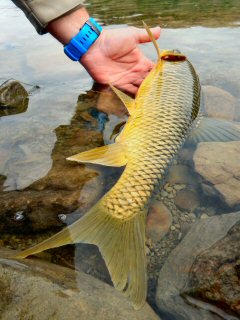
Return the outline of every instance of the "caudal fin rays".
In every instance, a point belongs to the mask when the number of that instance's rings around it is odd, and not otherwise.
[[[135,308],[138,309],[145,303],[147,288],[146,266],[145,247],[145,214],[142,213],[135,216],[134,218],[127,221],[118,221],[119,227],[115,229],[114,236],[108,244],[99,242],[99,248],[110,274],[113,283],[116,289],[123,291],[126,296],[130,298]],[[115,219],[110,222],[109,229],[111,229],[111,223],[116,223]]]

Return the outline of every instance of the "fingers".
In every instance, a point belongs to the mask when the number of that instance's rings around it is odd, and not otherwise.
[[[145,66],[145,70],[148,72],[151,71],[154,66],[155,65],[153,61],[149,60],[149,59],[144,57],[144,62],[143,62]]]
[[[117,86],[119,89],[123,91],[133,95],[135,96],[137,94],[138,88],[140,86],[137,86],[133,84],[127,84],[123,85]]]
[[[113,83],[119,89],[129,93],[133,95],[136,95],[137,92],[144,79],[147,77],[150,71],[150,70],[141,74],[137,73],[138,74],[133,75],[131,81],[130,81],[127,83],[122,83],[117,82]]]
[[[154,63],[151,61],[147,59],[146,59],[145,63],[145,67],[143,71],[141,72],[136,73],[135,76],[135,80],[132,81],[132,84],[138,87],[140,86],[143,80],[147,77],[149,73],[152,69],[154,67]]]
[[[148,75],[154,66],[154,63],[146,57],[142,56],[142,58],[138,65],[126,73],[123,74],[122,73],[120,77],[110,81],[111,83],[121,90],[122,90],[134,95],[137,93],[138,89],[143,81]]]
[[[145,29],[135,28],[135,36],[138,43],[143,43],[150,42],[151,40],[146,30]],[[160,27],[155,27],[150,29],[155,39],[158,39],[160,37],[161,29]]]

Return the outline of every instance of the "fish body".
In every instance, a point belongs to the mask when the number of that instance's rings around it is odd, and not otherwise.
[[[125,166],[125,170],[118,181],[108,193],[80,219],[67,228],[41,243],[18,254],[18,259],[47,249],[71,243],[89,243],[97,245],[104,259],[114,285],[118,289],[128,296],[137,310],[145,303],[147,287],[145,247],[145,227],[148,208],[156,190],[162,182],[170,163],[184,141],[199,111],[200,95],[200,84],[193,67],[184,55],[172,51],[160,53],[155,42],[158,53],[158,60],[155,66],[141,85],[135,100],[113,87],[113,89],[126,106],[130,114],[129,118],[123,130],[117,138],[114,144],[87,151],[69,158],[74,161],[95,163],[112,166]]]
[[[156,66],[142,84],[134,102],[135,106],[122,132],[116,142],[121,144],[127,159],[127,163],[124,172],[118,181],[103,200],[105,205],[112,216],[121,219],[128,219],[133,217],[149,205],[155,190],[163,180],[163,178],[171,161],[184,141],[199,111],[200,95],[200,86],[198,78],[191,64],[188,60],[174,62],[161,59]]]

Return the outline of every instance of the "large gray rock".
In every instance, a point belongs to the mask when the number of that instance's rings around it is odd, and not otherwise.
[[[207,142],[199,143],[196,151],[193,158],[196,171],[204,178],[204,180],[213,185],[214,187],[219,193],[223,199],[229,206],[233,206],[240,205],[240,141],[235,141],[231,142]]]
[[[211,86],[203,86],[203,90],[204,104],[205,111],[208,116],[211,117],[229,120],[236,120],[238,108],[237,110],[237,99],[228,92],[224,90],[217,87]]]
[[[240,212],[228,214],[213,217],[196,222],[183,240],[171,253],[160,272],[159,276],[156,300],[160,313],[167,315],[166,319],[191,320],[236,319],[236,317],[231,317],[224,311],[214,306],[209,303],[205,303],[201,301],[187,296],[187,292],[186,285],[189,280],[189,275],[193,264],[197,256],[207,249],[208,249],[225,236],[230,229],[240,220]]]
[[[5,254],[1,250],[0,269],[0,287],[1,291],[0,308],[1,319],[8,320],[16,319],[49,320],[93,320],[124,320],[128,319],[135,320],[158,320],[159,318],[147,304],[140,310],[135,311],[129,301],[112,287],[86,274],[38,260],[30,259],[16,261],[18,260],[7,259]]]

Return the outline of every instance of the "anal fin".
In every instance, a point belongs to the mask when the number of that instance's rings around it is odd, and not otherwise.
[[[127,163],[127,159],[125,155],[124,149],[120,143],[115,143],[108,145],[104,146],[93,149],[68,157],[67,160],[74,161],[81,163],[90,163],[103,165],[108,166],[118,167],[125,166]]]

